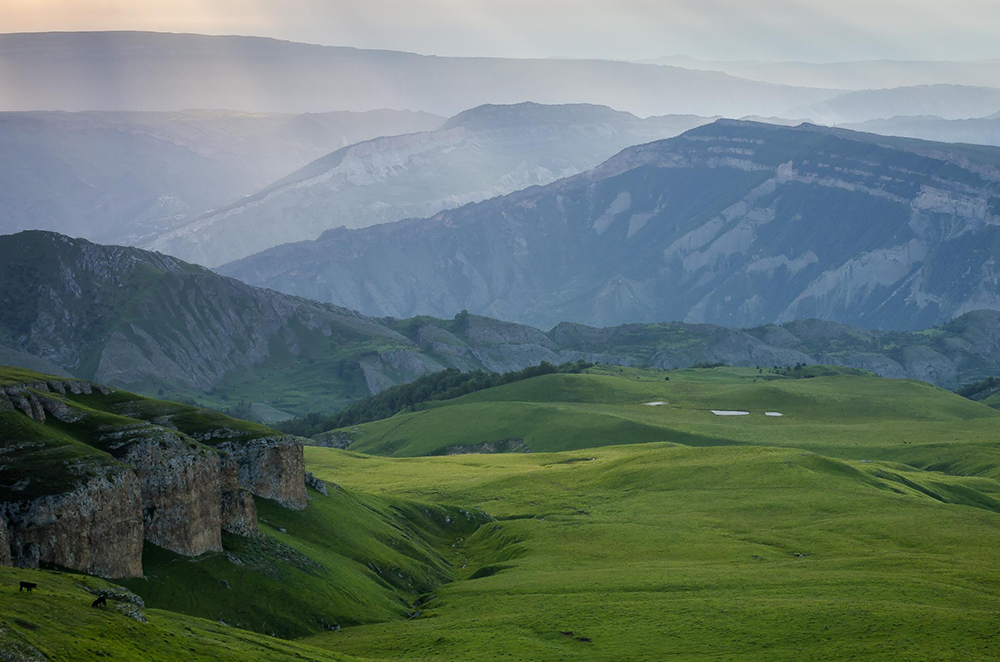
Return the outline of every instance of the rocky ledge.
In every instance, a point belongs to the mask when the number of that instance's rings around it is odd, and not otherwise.
[[[143,524],[141,514],[141,488],[135,474],[125,466],[88,479],[71,491],[23,501],[8,501],[0,504],[0,516],[8,530],[7,562],[20,567],[36,567],[43,563],[106,577],[136,577],[142,575],[141,557],[143,540]]]
[[[0,387],[0,482],[7,482],[0,491],[0,563],[29,567],[50,565],[107,577],[141,577],[143,539],[180,554],[191,556],[222,549],[222,531],[249,537],[259,537],[254,495],[275,500],[288,508],[303,509],[307,503],[302,446],[295,438],[277,435],[246,439],[225,428],[203,434],[206,444],[180,431],[118,413],[94,410],[101,404],[88,399],[86,407],[78,406],[71,395],[101,393],[117,397],[125,394],[82,381],[41,381]],[[46,452],[59,459],[50,463],[36,461]],[[168,405],[138,398],[140,405]],[[51,425],[58,423],[60,435],[51,435]],[[196,416],[200,411],[192,409],[185,413]]]

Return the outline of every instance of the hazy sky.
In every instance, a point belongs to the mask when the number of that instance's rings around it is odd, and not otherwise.
[[[261,35],[314,43],[404,50],[430,54],[530,57],[562,56],[637,59],[679,54],[705,59],[795,59],[829,61],[882,58],[903,59],[1000,59],[1000,0],[637,0],[0,0],[0,32],[67,30],[146,30]]]

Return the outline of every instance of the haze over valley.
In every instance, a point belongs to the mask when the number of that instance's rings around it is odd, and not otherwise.
[[[7,34],[0,34],[0,660],[174,661],[625,660],[997,660],[997,607],[1000,502],[1000,13],[987,2],[838,3],[550,2],[385,3],[168,0],[135,3],[0,0]]]

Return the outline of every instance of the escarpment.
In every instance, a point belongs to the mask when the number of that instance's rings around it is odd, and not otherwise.
[[[304,477],[304,460],[302,444],[287,436],[254,439],[248,442],[226,442],[217,446],[233,456],[238,466],[238,482],[240,486],[259,496],[275,500],[287,507],[298,510],[304,509],[307,504]]]
[[[11,560],[9,538],[8,529],[5,520],[0,516],[0,566],[8,566],[12,565]]]
[[[142,486],[142,508],[145,538],[155,544],[180,554],[191,556],[222,549],[221,534],[221,489],[220,461],[217,453],[182,439],[175,432],[158,431],[131,445],[122,459],[133,468]]]
[[[251,493],[245,489],[241,489],[238,483],[239,463],[229,455],[222,455],[220,467],[221,485],[221,525],[223,531],[246,537],[261,537],[257,524],[256,504]]]
[[[14,565],[22,567],[37,567],[42,563],[107,577],[137,577],[142,575],[141,559],[143,535],[140,485],[133,472],[125,467],[107,468],[104,474],[87,478],[67,492],[0,503],[0,518],[6,520],[8,529],[7,559]]]
[[[0,538],[0,562],[25,567],[55,566],[107,577],[141,577],[143,540],[182,555],[193,556],[223,549],[222,532],[251,537],[259,537],[254,495],[275,500],[287,507],[301,509],[306,505],[302,448],[294,439],[264,428],[191,407],[152,400],[86,382],[24,379],[24,372],[0,367]]]

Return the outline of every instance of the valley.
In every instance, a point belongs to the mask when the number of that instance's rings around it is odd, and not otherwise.
[[[308,487],[306,508],[294,511],[255,496],[261,538],[222,535],[222,552],[186,558],[147,542],[142,555],[144,578],[117,581],[142,601],[146,623],[132,622],[119,637],[142,636],[149,659],[169,659],[156,642],[178,635],[199,655],[235,645],[248,660],[300,655],[308,659],[496,659],[496,652],[522,659],[654,659],[666,648],[683,660],[737,653],[750,659],[797,659],[805,649],[835,660],[919,650],[923,659],[990,659],[998,619],[990,596],[1000,579],[991,560],[1000,521],[1000,462],[994,441],[998,411],[924,383],[880,378],[855,370],[802,365],[791,371],[722,367],[663,371],[597,365],[580,373],[534,376],[352,428],[349,450],[305,446],[305,465],[327,493]],[[35,570],[44,603],[70,617],[74,640],[46,636],[54,625],[5,584],[3,642],[60,657],[106,641],[91,612],[55,605],[55,599],[77,603],[101,581]],[[525,443],[500,454],[437,454],[464,445],[519,438]],[[132,415],[171,411],[143,400],[94,392],[84,400],[129,403]],[[294,638],[265,653],[256,637],[245,630]],[[747,410],[748,416],[716,416],[710,409]],[[15,410],[4,417],[5,425],[28,417]]]

